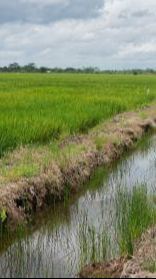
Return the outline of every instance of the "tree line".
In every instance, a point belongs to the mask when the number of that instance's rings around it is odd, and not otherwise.
[[[43,67],[37,67],[35,63],[30,63],[26,65],[22,66],[15,62],[7,66],[0,67],[0,72],[9,73],[99,73],[116,74],[121,73],[128,74],[132,74],[136,75],[141,74],[156,74],[156,70],[154,69],[139,69],[119,70],[100,70],[99,68],[95,67],[74,68],[73,67],[61,68],[56,68],[58,67],[52,68],[47,67],[41,66]]]

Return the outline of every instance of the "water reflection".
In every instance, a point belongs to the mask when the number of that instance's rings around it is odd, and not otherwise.
[[[147,185],[148,192],[155,191],[156,181],[156,148],[155,135],[152,138],[142,145],[138,151],[121,161],[117,166],[112,168],[108,174],[100,175],[101,182],[97,185],[97,181],[87,188],[80,196],[73,199],[67,204],[59,205],[54,209],[49,210],[44,216],[40,217],[40,224],[39,229],[23,238],[19,238],[7,247],[5,251],[1,251],[0,262],[0,274],[1,278],[16,278],[20,277],[24,278],[33,277],[38,278],[42,277],[57,278],[74,277],[84,265],[91,262],[116,257],[120,252],[118,223],[119,215],[119,210],[118,195],[121,189],[131,190],[138,185]],[[96,188],[92,186],[96,183]]]

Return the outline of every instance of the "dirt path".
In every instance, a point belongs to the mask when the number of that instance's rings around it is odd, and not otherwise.
[[[56,161],[52,160],[50,165],[37,176],[26,178],[22,178],[16,182],[9,181],[0,188],[0,216],[2,221],[13,227],[21,223],[29,221],[33,213],[42,209],[48,204],[62,199],[67,191],[72,193],[79,190],[79,187],[86,183],[97,167],[103,165],[107,165],[121,157],[125,151],[131,149],[140,138],[151,129],[156,129],[156,106],[145,108],[144,110],[135,112],[124,113],[117,116],[112,120],[99,125],[93,129],[86,135],[81,135],[70,138],[64,141],[60,145],[60,149],[62,150],[71,144],[76,146],[80,144],[83,148],[83,151],[71,157],[65,158],[65,163],[62,165],[57,159]],[[16,152],[18,155],[18,150]]]

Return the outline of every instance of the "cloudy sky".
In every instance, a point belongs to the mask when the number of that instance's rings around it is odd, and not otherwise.
[[[66,67],[70,66],[74,67],[93,66],[97,66],[103,69],[118,68],[151,67],[156,68],[156,0],[53,0],[0,0],[0,64],[5,65],[16,61],[22,64],[34,62],[38,65],[44,65],[52,67]]]

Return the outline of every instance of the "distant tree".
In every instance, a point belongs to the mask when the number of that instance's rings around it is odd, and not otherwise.
[[[97,73],[101,71],[96,67],[88,67],[83,69],[84,73]]]
[[[138,75],[139,74],[137,70],[134,70],[132,71],[133,75]]]
[[[36,72],[37,71],[37,67],[36,67],[35,63],[29,63],[29,64],[24,66],[23,68],[25,72]]]
[[[67,72],[72,73],[76,71],[77,70],[71,67],[68,68],[67,68],[63,71]]]
[[[94,73],[98,73],[111,74],[109,75],[116,74],[120,74],[118,73],[125,74],[131,74],[135,75],[142,74],[156,74],[156,70],[154,69],[149,68],[145,69],[136,69],[116,70],[100,70],[99,68],[95,67],[78,68],[68,67],[64,69],[62,68],[56,68],[58,67],[52,68],[42,67],[38,68],[35,63],[30,63],[24,66],[20,66],[17,62],[13,63],[8,66],[0,67],[0,72],[16,72],[23,73],[21,72],[31,73],[35,73],[33,72],[40,73],[47,73],[45,72],[52,73],[85,73],[89,74]]]
[[[48,72],[50,70],[48,68],[44,67],[40,67],[39,70],[39,72],[44,73]]]
[[[153,74],[155,72],[154,69],[148,68],[147,67],[146,72],[149,73]]]
[[[19,64],[15,62],[15,63],[10,64],[8,67],[8,71],[13,72],[18,72],[20,69],[20,65]]]

